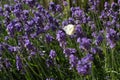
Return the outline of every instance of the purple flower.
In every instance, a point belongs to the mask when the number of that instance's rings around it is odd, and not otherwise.
[[[87,54],[86,56],[81,59],[82,63],[86,64],[87,63],[93,61],[93,55],[91,54]]]
[[[83,11],[79,9],[76,9],[75,7],[75,12],[72,12],[72,16],[78,19],[82,19],[81,18],[83,14]]]
[[[93,57],[92,54],[87,54],[85,57],[78,61],[76,68],[76,70],[77,70],[79,74],[86,75],[90,73],[92,65],[91,61],[93,61]]]
[[[62,12],[62,7],[60,5],[56,5],[56,12]]]
[[[22,61],[19,55],[16,55],[16,66],[18,70],[21,70],[22,68]]]
[[[94,22],[93,21],[89,21],[89,26],[90,26],[92,31],[95,31],[96,30],[96,26]]]
[[[56,39],[60,42],[66,41],[66,35],[64,31],[60,30],[58,30],[56,35]]]
[[[111,46],[110,47],[110,48],[114,48],[116,44],[116,41],[120,40],[119,39],[119,35],[118,34],[114,29],[110,28],[111,29],[107,28],[106,30],[107,30],[106,36],[107,40],[107,45]]]
[[[11,12],[10,11],[10,6],[7,4],[5,4],[4,7],[5,11]]]
[[[37,24],[42,22],[42,19],[41,21],[42,17],[40,20],[40,17],[36,16],[38,17],[34,17],[34,22]]]
[[[91,49],[91,53],[94,54],[101,54],[102,53],[102,49],[99,48],[99,47],[95,47]]]
[[[36,49],[33,45],[28,38],[28,36],[23,36],[22,39],[22,43],[27,50],[30,51],[34,51],[32,52],[36,51]]]
[[[56,80],[53,78],[48,78],[45,80]]]
[[[31,21],[27,21],[27,24],[30,26],[34,26],[35,23],[34,20],[29,20]]]
[[[49,5],[49,10],[54,11],[56,11],[56,6],[54,2],[50,2]]]
[[[49,34],[46,34],[45,41],[48,43],[52,42],[54,38]]]
[[[50,28],[49,24],[48,26],[47,24],[44,28],[45,31],[48,31]]]
[[[3,12],[4,12],[1,6],[0,9],[0,16],[3,16]]]
[[[42,28],[38,27],[36,31],[36,35],[38,35],[45,32],[44,29],[45,28]]]
[[[11,65],[10,61],[6,58],[4,61],[5,63],[5,67],[9,69],[11,66]]]
[[[56,38],[60,45],[60,47],[63,47],[63,49],[66,45],[66,35],[64,31],[62,30],[58,30],[56,36]]]
[[[14,2],[19,3],[21,1],[19,0],[14,0]]]
[[[118,4],[120,7],[120,0],[118,0]]]
[[[13,34],[14,36],[14,27],[13,23],[11,23],[7,25],[7,30],[8,34],[12,36]]]
[[[30,54],[33,56],[37,53],[33,51],[32,50]]]
[[[23,10],[23,14],[26,16],[30,15],[29,14],[29,10]]]
[[[66,49],[65,48],[63,52],[67,58],[68,57],[72,54],[74,54],[78,51],[76,49],[72,48],[67,48]]]
[[[90,50],[91,46],[91,39],[85,38],[86,37],[82,38],[78,38],[77,41],[80,45],[80,48],[84,50]]]
[[[44,9],[42,5],[38,4],[36,7],[39,11],[40,12],[44,12]]]
[[[116,10],[118,5],[116,4],[118,3],[112,2],[111,6],[112,10]]]
[[[3,46],[4,45],[0,44],[0,54],[3,49]]]
[[[31,34],[30,33],[31,38],[34,38],[38,35],[35,33]]]
[[[108,14],[104,11],[102,11],[100,17],[98,17],[102,20],[106,20],[108,18]]]
[[[66,20],[62,22],[62,26],[64,27],[64,26],[68,25],[68,21]]]
[[[89,11],[90,9],[90,11],[97,12],[98,10],[98,6],[100,2],[100,0],[89,0],[88,3],[90,7]]]
[[[20,47],[16,46],[9,46],[8,49],[10,52],[15,52],[19,51]]]
[[[81,25],[77,24],[79,25],[76,25],[75,30],[77,38],[80,37],[80,38],[84,37],[84,33],[82,29]]]
[[[36,0],[21,0],[26,4],[28,4],[31,8],[35,6],[36,4]]]
[[[25,21],[25,23],[28,19],[29,15],[29,10],[22,10],[21,15],[21,19]]]
[[[14,5],[14,9],[17,9],[22,10],[22,6],[23,8],[22,3],[17,3]]]
[[[14,9],[14,11],[13,12],[16,17],[20,18],[21,16],[21,11],[18,9]]]
[[[63,1],[63,5],[66,6],[68,6],[68,2],[67,1]]]
[[[21,31],[22,30],[22,26],[21,23],[17,22],[19,23],[17,23],[14,25],[17,31]]]
[[[83,64],[85,65],[81,64],[81,61],[78,61],[78,63],[76,69],[78,73],[85,76],[86,75],[90,73],[91,68],[91,64]]]
[[[96,38],[95,43],[96,45],[100,45],[102,43],[103,39],[104,39],[102,35],[99,34],[99,35],[94,38]]]
[[[68,24],[74,24],[74,20],[75,21],[71,16],[68,20]]]
[[[104,5],[105,10],[109,10],[110,8],[110,4],[107,2],[105,2]]]
[[[75,67],[76,67],[78,59],[77,57],[72,54],[70,54],[69,59],[70,69],[74,68]]]
[[[51,50],[49,56],[52,60],[53,59],[56,57],[56,52],[53,50]]]
[[[25,42],[24,46],[25,45],[26,48],[30,43],[30,40],[28,39],[26,39]]]
[[[46,62],[47,67],[54,66],[54,64],[53,59],[47,59]]]

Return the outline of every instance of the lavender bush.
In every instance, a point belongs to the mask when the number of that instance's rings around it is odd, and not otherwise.
[[[120,56],[119,52],[120,48],[120,24],[119,20],[120,14],[120,0],[116,1],[106,1],[108,2],[97,0],[40,0],[9,0],[9,2],[5,1],[1,1],[0,14],[0,79],[3,80],[13,79],[22,80],[20,79],[27,80],[84,80],[120,80]],[[71,30],[66,28],[72,25]],[[71,34],[67,34],[67,31],[71,31]]]

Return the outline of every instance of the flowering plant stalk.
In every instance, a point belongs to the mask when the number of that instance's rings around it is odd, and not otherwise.
[[[28,80],[35,80],[33,79],[40,80],[62,80],[66,79],[71,80],[71,79],[76,80],[108,80],[106,79],[115,80],[120,80],[120,57],[119,53],[120,47],[120,21],[119,23],[120,17],[120,0],[116,1],[112,0],[108,0],[108,2],[97,0],[9,0],[10,2],[9,4],[5,0],[0,2],[0,60],[0,79],[4,80],[13,79],[21,80],[19,79]]]

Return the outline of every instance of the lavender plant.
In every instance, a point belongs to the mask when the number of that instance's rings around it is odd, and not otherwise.
[[[5,80],[10,79],[14,80],[15,79],[32,80],[36,79],[47,80],[62,80],[66,79],[71,80],[111,80],[120,80],[120,57],[119,53],[120,45],[120,29],[119,31],[120,25],[119,19],[120,13],[120,4],[119,6],[120,1],[116,2],[103,2],[99,0],[89,0],[85,1],[81,0],[64,0],[60,1],[52,0],[42,0],[44,1],[36,0],[11,0],[9,4],[2,1],[3,5],[1,5],[0,10],[0,68],[0,79]],[[73,33],[68,35],[64,27],[68,25],[73,25]],[[101,4],[105,4],[100,8],[99,8]],[[84,3],[83,5],[79,3]]]

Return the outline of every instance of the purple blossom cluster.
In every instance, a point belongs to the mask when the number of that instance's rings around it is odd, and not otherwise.
[[[56,57],[56,52],[53,50],[51,50],[49,56],[52,60],[53,59]]]
[[[61,5],[57,4],[57,6],[54,2],[50,2],[49,10],[55,12],[62,12],[62,8]]]
[[[59,43],[60,47],[66,48],[65,47],[67,43],[66,40],[66,33],[62,30],[58,30],[56,36],[56,38]]]
[[[104,10],[101,11],[103,12],[99,12],[98,8],[99,6],[100,1],[98,0],[89,0],[89,3],[88,3],[90,7],[89,9],[92,14],[100,17],[96,18],[99,20],[100,18],[100,22],[101,26],[99,26],[93,18],[93,17],[87,15],[90,14],[83,11],[85,10],[83,10],[78,7],[71,7],[71,17],[66,20],[65,19],[62,23],[62,26],[67,26],[65,25],[71,24],[75,25],[75,34],[73,35],[76,40],[77,43],[79,43],[79,49],[80,49],[82,53],[90,53],[91,56],[85,56],[88,57],[92,57],[92,60],[90,60],[90,64],[88,60],[88,63],[86,64],[84,64],[84,60],[79,60],[79,59],[76,55],[77,51],[73,49],[69,48],[64,49],[63,53],[64,53],[67,58],[68,56],[69,62],[70,66],[71,65],[70,69],[74,67],[76,67],[77,72],[84,75],[89,73],[92,65],[91,62],[91,61],[93,61],[93,53],[94,55],[98,54],[101,55],[103,51],[101,46],[104,44],[106,44],[107,47],[111,49],[115,48],[119,39],[119,7],[120,7],[118,3],[113,2],[111,5],[107,2],[105,2],[104,6]],[[89,34],[87,33],[85,28],[88,28],[91,34]],[[97,14],[97,13],[101,13],[100,14],[101,15]],[[69,44],[68,42],[66,46]]]
[[[86,75],[89,74],[92,66],[93,56],[93,54],[88,54],[84,57],[80,59],[78,59],[80,58],[76,56],[77,52],[76,49],[72,48],[69,48],[65,49],[63,53],[64,53],[67,58],[68,56],[70,67],[69,69],[72,70],[72,69],[76,69],[78,73],[82,75]]]
[[[78,73],[82,74],[83,75],[89,74],[91,70],[92,65],[91,61],[93,61],[93,57],[92,54],[87,54],[85,57],[78,61],[76,69],[77,69]]]
[[[89,9],[90,11],[94,11],[94,12],[98,11],[98,7],[99,7],[100,0],[89,0],[88,3],[90,7]]]
[[[118,31],[120,26],[119,21],[119,17],[118,19],[119,15],[119,6],[120,8],[119,4],[119,0],[118,3],[112,2],[111,5],[107,2],[105,2],[104,7],[104,9],[101,13],[100,18],[102,22],[104,27],[105,27],[105,31],[106,35],[107,44],[110,48],[114,48],[117,42],[118,40],[119,42],[119,32]]]
[[[21,70],[22,68],[22,61],[20,57],[21,56],[16,55],[16,66],[18,70]]]
[[[40,50],[32,41],[32,39],[36,39],[40,41],[44,38],[42,36],[44,32],[45,33],[46,33],[50,30],[51,30],[55,31],[59,26],[59,21],[50,14],[52,12],[47,11],[44,7],[37,2],[37,0],[15,0],[15,4],[14,5],[10,5],[6,4],[2,7],[0,7],[0,17],[1,15],[4,19],[0,22],[4,24],[3,25],[7,34],[8,35],[4,37],[4,41],[2,42],[0,42],[0,51],[1,55],[3,54],[5,50],[6,50],[14,55],[15,55],[16,59],[16,67],[19,71],[21,70],[23,65],[22,62],[21,57],[16,54],[20,53],[20,55],[25,54],[29,57],[37,54]],[[48,34],[46,34],[45,40],[42,41],[44,42],[48,44],[54,40],[54,36],[53,38],[48,32]],[[12,65],[8,58],[4,60],[6,68],[10,67]],[[61,10],[61,6],[59,5],[55,5],[55,11],[57,11]],[[52,51],[50,53],[50,58],[54,58],[55,57],[55,53],[56,52]],[[11,40],[15,40],[17,42],[12,42],[15,44],[11,44],[9,41]],[[54,4],[50,3],[51,8],[53,11],[54,5]],[[25,8],[25,6],[29,7],[30,9]],[[1,64],[2,65],[3,61]]]
[[[91,46],[91,42],[92,43],[90,39],[84,38],[80,39],[79,37],[77,40],[77,41],[80,45],[80,48],[84,50],[90,50]]]
[[[0,70],[2,69],[2,65],[9,69],[11,66],[12,68],[12,63],[8,58],[4,58],[4,60],[1,60],[4,53],[11,53],[8,55],[14,55],[14,58],[16,62],[16,68],[18,71],[22,70],[24,66],[24,62],[22,58],[24,58],[25,57],[20,55],[27,55],[27,58],[36,56],[38,54],[37,53],[41,52],[40,55],[44,54],[43,56],[39,56],[40,58],[45,59],[48,68],[55,64],[60,63],[59,60],[62,58],[59,58],[58,54],[64,53],[64,58],[68,60],[69,67],[70,71],[75,69],[78,73],[78,74],[85,75],[83,76],[90,74],[95,56],[98,54],[103,54],[102,45],[106,44],[108,48],[112,49],[116,47],[117,43],[120,39],[120,35],[119,31],[120,25],[119,18],[120,12],[119,13],[120,4],[119,6],[120,1],[118,1],[118,3],[113,2],[111,5],[107,2],[105,2],[104,7],[104,11],[103,9],[99,16],[99,14],[98,13],[97,15],[100,22],[101,26],[98,26],[98,25],[94,19],[89,14],[79,7],[71,7],[70,9],[70,13],[71,13],[70,17],[62,21],[58,18],[55,15],[64,17],[65,16],[58,13],[63,13],[63,7],[60,5],[50,1],[49,5],[48,10],[46,9],[35,0],[14,0],[16,4],[12,5],[5,4],[4,7],[0,7],[0,15],[4,18],[2,21],[6,34],[3,38],[4,38],[2,42],[0,42]],[[88,3],[90,7],[89,9],[91,13],[93,13],[96,15],[100,1],[101,0],[89,0]],[[64,26],[68,25],[71,24],[75,26],[75,33],[72,35],[67,35],[65,31],[63,29]],[[67,1],[64,1],[64,6],[68,6]],[[57,51],[57,49],[58,45],[61,51]],[[30,8],[30,9],[25,8],[25,5]],[[73,47],[72,43],[76,45]],[[45,51],[45,53],[41,53],[44,51]],[[12,40],[11,42],[9,41]],[[42,45],[43,47],[40,46]]]

